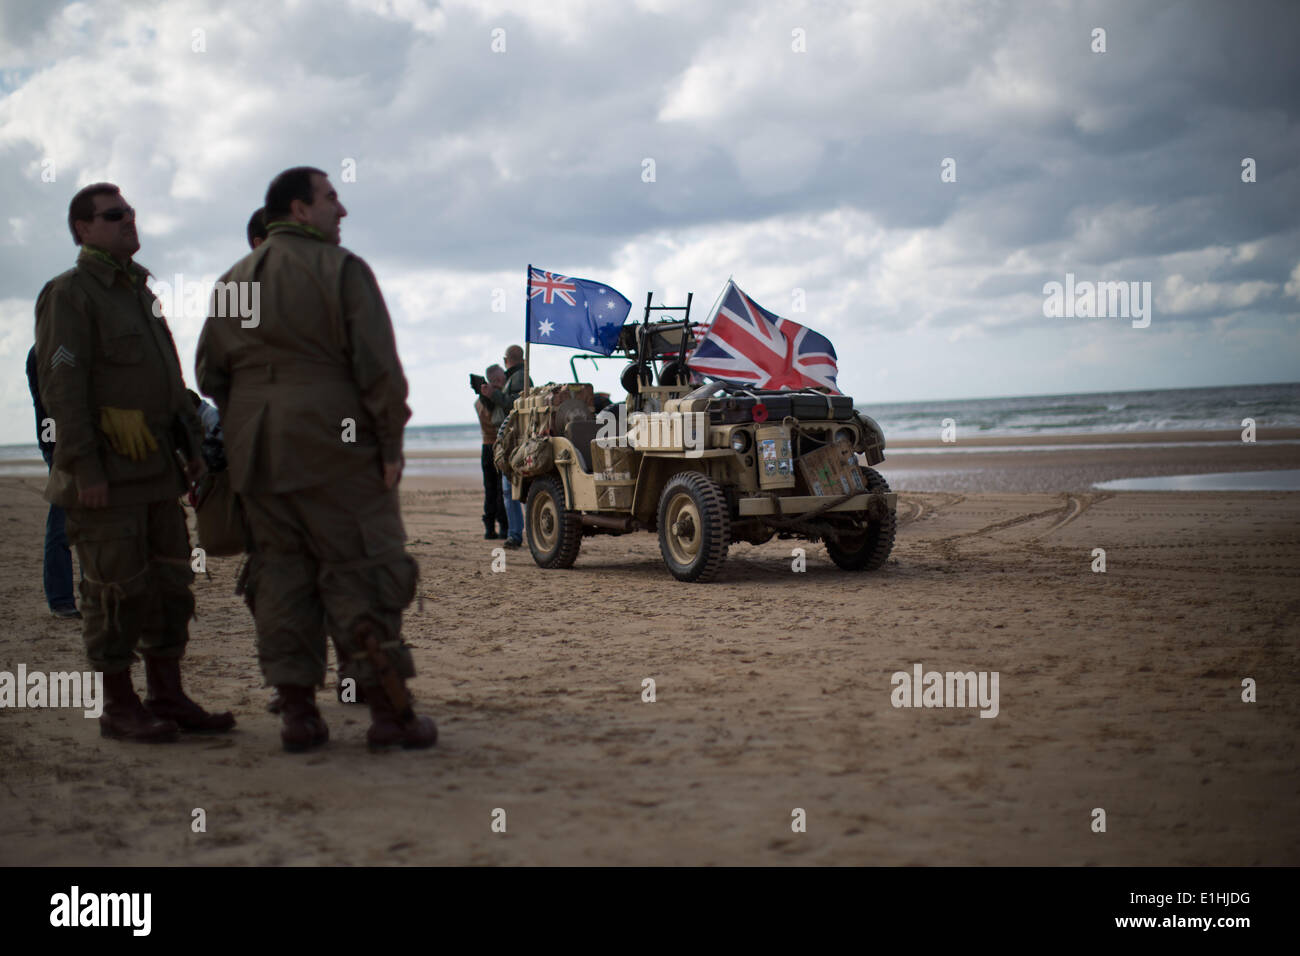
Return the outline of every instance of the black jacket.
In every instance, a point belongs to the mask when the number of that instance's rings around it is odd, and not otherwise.
[[[29,351],[26,360],[26,372],[30,391],[33,399],[35,410],[37,436],[43,458],[48,466],[52,465],[54,450],[54,442],[43,440],[42,435],[45,430],[43,424],[47,417],[46,412],[40,398],[38,378],[38,361],[35,345]]]

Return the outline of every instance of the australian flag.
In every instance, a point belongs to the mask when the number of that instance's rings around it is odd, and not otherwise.
[[[717,310],[708,323],[708,330],[687,362],[694,371],[712,378],[749,385],[754,388],[771,389],[823,387],[838,395],[836,353],[829,339],[814,331],[763,309],[729,280]]]
[[[622,326],[631,306],[629,300],[607,285],[589,280],[577,279],[529,267],[527,341],[532,343],[558,345],[586,350],[604,355],[610,355],[617,343]]]

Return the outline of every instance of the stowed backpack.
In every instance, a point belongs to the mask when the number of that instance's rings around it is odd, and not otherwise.
[[[513,409],[498,429],[493,449],[493,461],[496,468],[500,473],[513,480],[513,471],[510,464],[510,457],[518,442],[518,435],[517,430],[518,420]]]

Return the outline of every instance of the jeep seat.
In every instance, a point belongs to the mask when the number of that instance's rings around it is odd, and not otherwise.
[[[591,443],[597,435],[602,424],[596,418],[582,420],[572,421],[565,426],[564,437],[573,443],[578,453],[584,471],[590,473],[592,469],[590,450]]]

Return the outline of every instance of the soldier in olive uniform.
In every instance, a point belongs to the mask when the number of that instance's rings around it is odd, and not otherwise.
[[[131,259],[140,246],[133,211],[113,184],[101,183],[82,188],[70,203],[68,225],[80,252],[75,267],[47,283],[36,301],[36,333],[40,396],[56,428],[56,442],[46,499],[65,508],[68,541],[76,547],[85,578],[81,585],[84,638],[91,666],[104,673],[105,709],[100,719],[102,735],[148,741],[175,740],[179,731],[226,731],[235,725],[231,713],[209,714],[187,697],[182,689],[180,666],[194,609],[188,530],[178,498],[185,488],[177,456],[184,459],[187,478],[201,474],[199,427],[186,392],[175,346],[156,299],[144,283],[149,273]],[[142,705],[133,687],[130,672],[137,645],[145,657],[148,697]]]
[[[342,678],[352,677],[365,692],[371,710],[370,747],[429,747],[437,740],[433,720],[413,713],[403,680],[415,674],[410,653],[400,638],[401,614],[415,596],[419,568],[407,551],[396,487],[403,467],[403,428],[408,419],[407,388],[387,310],[373,274],[363,260],[339,246],[339,221],[346,213],[325,173],[302,166],[277,175],[266,195],[267,240],[224,275],[220,283],[257,283],[258,315],[248,320],[223,309],[216,294],[197,349],[197,377],[201,390],[216,400],[223,424],[232,486],[243,504],[253,539],[245,594],[257,628],[259,660],[267,682],[277,687],[283,700],[281,740],[289,751],[303,750],[327,741],[329,732],[314,702],[314,689],[324,683],[327,633],[334,636]]]

